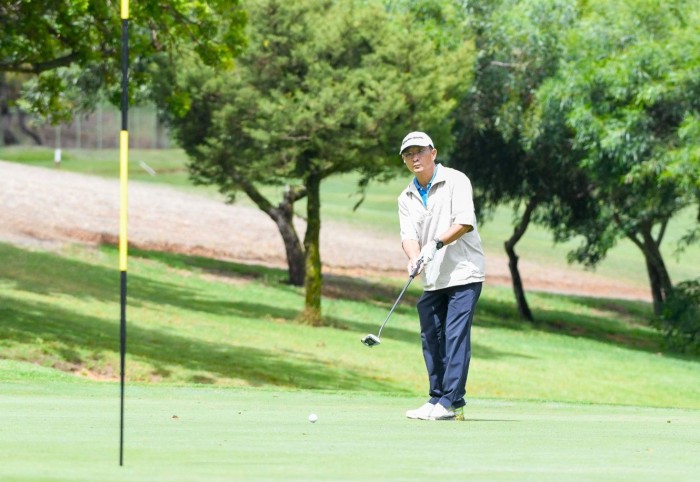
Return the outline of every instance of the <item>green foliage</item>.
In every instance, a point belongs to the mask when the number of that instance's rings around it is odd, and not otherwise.
[[[569,226],[594,216],[595,208],[588,193],[588,184],[566,142],[566,129],[553,122],[542,126],[536,136],[527,137],[532,131],[532,110],[537,89],[550,77],[554,75],[564,54],[562,43],[579,14],[572,2],[533,0],[523,2],[507,0],[492,3],[475,1],[470,7],[478,52],[474,83],[461,104],[455,130],[458,148],[451,159],[451,163],[468,174],[475,186],[475,203],[478,215],[487,216],[501,204],[516,205],[513,234],[506,241],[516,296],[524,319],[532,320],[517,270],[515,247],[533,220],[550,227],[558,240],[567,240],[560,226]]]
[[[401,137],[408,131],[419,126],[430,131],[440,146],[450,145],[448,114],[453,105],[457,87],[467,76],[470,52],[463,47],[449,55],[436,56],[434,43],[424,31],[413,28],[409,17],[391,20],[379,2],[332,2],[316,0],[308,2],[250,2],[249,47],[238,60],[236,70],[219,74],[191,59],[185,59],[161,81],[156,97],[179,142],[193,159],[191,166],[196,181],[218,184],[224,192],[234,193],[242,187],[230,174],[263,184],[282,184],[303,178],[309,171],[318,171],[322,176],[359,170],[368,178],[395,173],[399,163],[393,154]]]
[[[697,2],[656,2],[628,0],[590,4],[585,16],[567,39],[568,60],[562,67],[561,73],[542,89],[538,97],[543,104],[551,102],[565,112],[567,125],[573,132],[573,147],[583,154],[582,165],[595,185],[598,198],[609,209],[607,219],[614,219],[616,227],[629,236],[640,236],[644,225],[662,225],[676,213],[697,200],[698,181],[697,136],[692,126],[697,113],[700,88],[697,71],[700,61],[700,40]]]
[[[550,210],[543,218],[561,241],[579,235],[584,242],[569,258],[591,265],[597,264],[620,238],[629,238],[644,254],[657,314],[672,287],[660,249],[669,220],[698,200],[697,138],[692,125],[699,106],[697,68],[700,64],[697,1],[659,3],[645,0],[621,0],[611,2],[589,2],[582,5],[576,20],[561,38],[561,54],[557,69],[545,78],[535,91],[533,106],[528,113],[528,126],[524,129],[526,149],[537,148],[542,141],[559,146],[557,151],[584,175],[579,184],[593,209],[584,210],[585,216],[561,216]],[[697,226],[690,226],[684,242],[690,242],[697,231]],[[542,150],[536,149],[537,156],[542,158]]]
[[[543,82],[556,73],[563,53],[562,41],[576,19],[577,12],[570,2],[533,0],[525,2],[505,1],[490,3],[471,2],[471,27],[475,33],[479,59],[475,65],[475,81],[460,107],[455,131],[459,148],[450,160],[465,171],[474,181],[478,209],[486,213],[502,203],[523,202],[535,197],[538,205],[565,210],[567,205],[585,205],[585,185],[581,182],[576,163],[562,138],[565,134],[555,123],[544,126],[536,139],[527,136],[532,130],[531,110],[535,99],[534,94]]]
[[[386,7],[389,12],[398,14],[397,21],[407,21],[413,29],[420,25],[421,30],[425,30],[440,50],[445,49],[449,50],[459,48],[470,36],[468,30],[468,10],[464,6],[465,1],[445,0],[385,0]],[[409,13],[408,21],[406,17],[401,14]]]
[[[0,42],[0,72],[29,73],[34,77],[26,83],[23,106],[54,121],[69,119],[75,111],[91,108],[100,90],[117,105],[120,100],[122,28],[119,3],[93,0],[70,1],[39,0],[28,2],[4,2],[0,7],[0,23],[3,33]],[[231,66],[233,58],[245,43],[242,31],[247,17],[236,0],[147,0],[130,2],[129,36],[130,78],[130,97],[138,100],[140,92],[150,82],[148,66],[154,54],[161,52],[174,56],[186,43],[206,65]]]
[[[661,316],[655,319],[654,326],[665,335],[668,347],[677,351],[691,353],[700,353],[700,279],[683,281],[675,286],[664,306]]]

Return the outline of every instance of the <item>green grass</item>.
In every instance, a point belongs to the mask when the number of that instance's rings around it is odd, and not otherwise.
[[[267,387],[371,392],[420,397],[426,389],[414,305],[420,289],[412,284],[383,334],[384,344],[372,350],[358,342],[363,335],[376,331],[400,289],[402,280],[364,280],[328,275],[323,300],[326,327],[315,328],[295,322],[303,306],[303,290],[283,283],[284,271],[187,256],[134,250],[131,254],[128,279],[129,381],[188,385],[193,383],[237,387]],[[473,332],[473,364],[468,385],[471,397],[545,400],[669,407],[700,408],[700,389],[697,359],[677,357],[661,351],[661,340],[644,319],[650,308],[646,303],[534,294],[532,301],[540,326],[519,323],[508,288],[490,288],[482,295]],[[119,280],[115,248],[97,250],[74,247],[60,252],[42,253],[0,244],[0,349],[4,358],[27,361],[80,374],[114,379],[118,371],[118,323]]]
[[[128,385],[126,390],[124,446],[124,467],[119,466],[118,384],[96,383],[58,377],[47,370],[0,360],[0,377],[6,380],[0,398],[0,479],[6,482],[63,481],[69,482],[152,481],[184,482],[245,480],[268,481],[344,480],[422,481],[439,476],[441,480],[544,481],[687,482],[697,477],[697,435],[700,430],[700,410],[689,410],[476,399],[469,403],[465,422],[413,422],[402,417],[405,409],[421,402],[418,398],[355,392],[292,391],[141,385]],[[306,419],[311,412],[319,415],[319,421],[311,425]]]

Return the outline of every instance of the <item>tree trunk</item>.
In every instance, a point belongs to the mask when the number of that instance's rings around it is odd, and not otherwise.
[[[18,144],[19,142],[17,138],[10,129],[11,113],[7,99],[7,95],[6,94],[7,90],[2,83],[2,79],[0,79],[0,146],[6,146]]]
[[[663,306],[664,298],[661,286],[659,273],[656,269],[650,262],[650,261],[645,254],[645,260],[650,286],[652,297],[654,314],[659,315]]]
[[[304,267],[305,263],[304,254],[292,222],[286,218],[280,217],[276,222],[279,231],[283,239],[288,267],[288,279],[289,283],[295,286],[304,286],[305,271]]]
[[[36,145],[43,145],[42,141],[39,135],[35,132],[30,129],[26,124],[25,117],[26,119],[26,113],[19,109],[17,109],[18,117],[18,121],[20,129],[34,141]]]
[[[287,185],[282,201],[275,207],[264,197],[256,187],[245,179],[232,172],[231,177],[237,180],[248,197],[275,222],[284,242],[288,266],[289,281],[291,285],[302,286],[305,280],[305,257],[297,234],[293,224],[294,210],[294,202],[306,196],[306,188],[293,188]]]
[[[5,85],[5,76],[4,72],[0,72],[0,147],[7,145],[5,135],[5,121],[6,111],[10,112],[6,105],[7,89]]]
[[[534,318],[529,308],[526,298],[518,268],[518,257],[515,252],[515,246],[524,234],[529,224],[533,212],[538,203],[535,198],[531,198],[528,203],[520,221],[513,231],[513,235],[504,244],[509,260],[509,267],[512,280],[514,293],[519,314],[522,319],[533,322]]]
[[[303,286],[305,279],[305,257],[296,231],[293,224],[295,195],[294,192],[288,185],[281,203],[274,209],[270,215],[275,222],[282,237],[285,247],[288,269],[289,283],[295,286]]]
[[[307,227],[304,240],[304,246],[306,255],[305,298],[305,306],[301,321],[316,326],[322,325],[321,310],[322,272],[320,250],[320,229],[321,225],[320,210],[320,185],[322,177],[316,173],[310,173],[306,180],[307,200]]]
[[[673,287],[671,279],[659,248],[665,230],[666,222],[664,222],[660,231],[659,237],[656,241],[652,235],[652,227],[651,223],[643,225],[638,233],[643,237],[641,241],[634,236],[629,236],[632,240],[640,249],[644,256],[650,283],[654,313],[660,315],[664,304],[671,292]]]

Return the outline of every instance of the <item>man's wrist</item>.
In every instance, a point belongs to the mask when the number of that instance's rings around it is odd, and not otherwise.
[[[438,238],[440,237],[435,237],[433,240],[435,243],[436,250],[440,250],[444,245],[444,243]]]

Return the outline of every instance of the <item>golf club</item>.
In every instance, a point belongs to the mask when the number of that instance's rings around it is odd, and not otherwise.
[[[381,338],[381,333],[389,318],[393,312],[411,282],[418,273],[423,261],[421,257],[418,261],[406,284],[396,300],[380,328],[377,335],[369,334],[360,340],[365,345],[369,347],[380,344],[381,343],[380,336]]]

